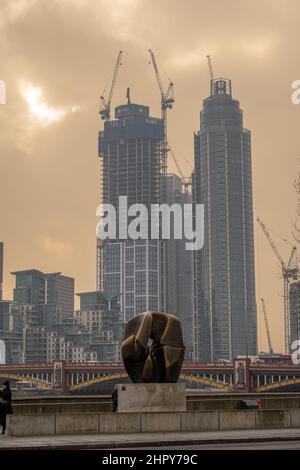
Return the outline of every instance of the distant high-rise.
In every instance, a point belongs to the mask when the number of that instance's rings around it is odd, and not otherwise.
[[[0,242],[0,302],[3,298],[3,272],[4,254],[4,247],[3,242]]]
[[[13,299],[16,304],[25,305],[31,305],[36,307],[35,310],[38,323],[49,324],[59,321],[66,317],[73,317],[74,313],[74,278],[62,275],[59,272],[46,274],[36,269],[28,269],[30,270],[19,271],[11,273],[16,276],[16,284],[14,291]]]
[[[296,281],[291,283],[289,292],[290,314],[290,347],[294,341],[300,339],[300,281]]]
[[[77,294],[80,298],[80,310],[75,311],[75,318],[81,326],[82,324],[92,336],[92,340],[90,346],[90,350],[96,353],[97,360],[102,361],[116,361],[120,360],[120,346],[123,336],[123,324],[120,311],[120,297],[109,298],[100,291],[81,293]]]
[[[171,239],[166,241],[166,311],[178,317],[181,323],[185,347],[185,360],[192,360],[193,340],[194,331],[193,314],[193,256],[192,251],[185,249],[186,239],[174,239],[171,235]],[[178,204],[183,208],[185,204],[191,204],[191,194],[182,191],[182,181],[180,177],[174,174],[168,174],[166,177],[166,201],[169,205]]]
[[[255,291],[253,227],[251,148],[250,131],[243,128],[243,115],[238,102],[232,98],[231,81],[226,79],[218,79],[211,82],[211,95],[204,100],[200,130],[195,136],[195,169],[193,177],[193,199],[195,203],[202,203],[205,207],[205,227],[204,248],[195,254],[195,323],[196,329],[194,359],[199,360],[215,360],[221,358],[231,358],[240,355],[256,353],[256,314]]]
[[[30,269],[11,273],[15,276],[15,287],[13,293],[13,301],[5,313],[6,323],[4,330],[7,340],[8,356],[12,362],[31,362],[40,361],[45,362],[61,358],[72,360],[71,347],[69,348],[64,336],[64,328],[68,328],[69,322],[72,329],[74,320],[74,279],[63,275],[59,272],[46,274],[36,269]],[[85,335],[85,344],[88,345],[89,335]]]
[[[99,133],[99,154],[101,158],[102,176],[101,186],[102,186],[101,202],[113,204],[118,215],[119,196],[127,196],[128,207],[137,203],[143,204],[150,211],[151,204],[160,203],[161,197],[161,147],[164,135],[163,121],[158,118],[151,117],[147,106],[129,103],[116,107],[115,112],[115,120],[105,122],[103,131]],[[148,239],[133,240],[127,239],[106,240],[98,243],[98,289],[111,296],[120,295],[121,310],[125,323],[132,317],[146,310],[165,310],[164,271],[164,246],[161,240],[154,240]]]
[[[46,275],[47,281],[47,300],[48,304],[56,305],[59,310],[59,319],[60,321],[66,318],[72,318],[74,315],[74,285],[75,283],[74,278],[57,273],[56,273]]]

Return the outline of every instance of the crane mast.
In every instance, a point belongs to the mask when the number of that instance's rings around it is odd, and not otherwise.
[[[191,177],[186,177],[184,176],[178,160],[175,153],[170,144],[169,145],[169,150],[174,161],[178,171],[181,178],[182,184],[184,188],[185,194],[189,193],[188,192],[188,189],[191,185]]]
[[[289,292],[289,288],[290,280],[298,280],[299,270],[297,264],[296,248],[294,245],[287,263],[285,263],[272,238],[265,224],[257,217],[257,221],[261,227],[268,241],[276,256],[280,263],[281,267],[283,282],[284,313],[284,318],[285,354],[289,354],[290,350],[290,313]]]
[[[168,141],[167,116],[167,110],[172,108],[175,101],[174,96],[174,85],[171,80],[166,91],[164,89],[154,53],[150,48],[149,50],[150,56],[159,88],[161,97],[161,117],[163,121],[164,125],[164,139],[162,151],[162,170],[163,176],[166,176],[167,170],[167,161],[168,153],[169,151],[176,166],[182,181],[182,184],[186,193],[188,192],[188,188],[191,184],[191,177],[184,177],[183,173],[178,160],[176,156],[174,151]]]
[[[270,354],[273,354],[273,350],[271,338],[268,321],[266,308],[265,301],[262,297],[261,300],[261,305],[264,318],[266,331],[267,335],[269,351]]]
[[[172,109],[173,105],[175,101],[174,96],[174,85],[172,81],[170,81],[168,88],[165,92],[157,64],[155,56],[152,50],[150,48],[149,51],[151,59],[151,60],[155,73],[160,92],[161,96],[161,102],[162,118],[164,118],[163,113],[163,111],[165,111],[168,109]]]
[[[150,48],[149,53],[154,70],[157,82],[159,87],[161,98],[161,117],[163,122],[164,128],[164,136],[161,151],[161,160],[162,176],[163,198],[166,202],[166,184],[167,166],[167,162],[169,149],[168,142],[167,119],[167,110],[172,108],[175,101],[174,96],[174,85],[172,81],[170,81],[169,86],[165,92],[159,71],[154,53]]]
[[[283,270],[286,269],[286,266],[284,261],[275,244],[265,224],[257,217],[257,221],[261,227],[266,237],[274,252],[280,263]]]
[[[214,80],[215,82],[214,76],[212,64],[212,61],[210,55],[207,55],[208,65],[209,69],[210,79],[211,95],[214,94]]]
[[[111,104],[116,83],[119,70],[121,63],[122,56],[123,50],[119,51],[119,52],[115,67],[111,86],[108,99],[106,100],[104,96],[104,93],[100,98],[100,109],[99,113],[101,117],[102,120],[109,120],[110,116]]]

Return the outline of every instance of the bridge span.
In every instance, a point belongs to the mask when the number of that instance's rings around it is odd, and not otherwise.
[[[197,383],[210,388],[217,389],[227,392],[233,391],[246,392],[263,392],[287,389],[296,385],[300,388],[300,366],[285,362],[273,364],[265,363],[252,363],[249,358],[238,358],[229,363],[200,362],[185,362],[182,369],[180,379],[188,384]],[[4,364],[0,365],[0,382],[7,378],[14,381],[31,383],[39,389],[60,393],[69,393],[87,389],[98,384],[111,383],[129,380],[122,363],[116,362],[78,362],[56,361],[51,363]]]

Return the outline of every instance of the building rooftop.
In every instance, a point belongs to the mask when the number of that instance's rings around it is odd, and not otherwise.
[[[56,276],[61,274],[61,272],[48,273],[48,274],[42,272],[42,271],[32,268],[30,269],[23,270],[11,272],[12,275],[27,274],[36,274],[45,277],[51,277]]]
[[[132,103],[128,103],[126,104],[117,106],[115,109],[115,119],[119,119],[135,117],[141,117],[145,118],[149,117],[149,107],[144,105],[136,104]]]
[[[232,91],[231,80],[229,79],[224,78],[220,77],[222,78],[218,78],[211,81],[211,95],[227,95],[232,96]]]

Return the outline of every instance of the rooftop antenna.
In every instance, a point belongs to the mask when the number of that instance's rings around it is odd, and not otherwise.
[[[126,95],[127,99],[127,104],[131,104],[130,93],[130,89],[128,86]]]

